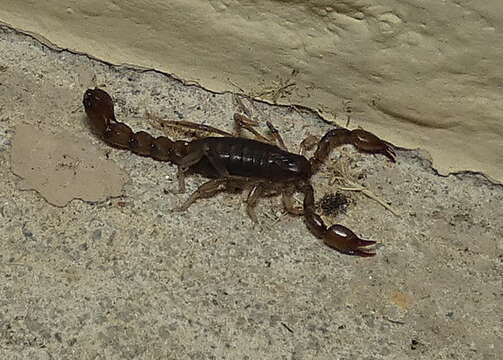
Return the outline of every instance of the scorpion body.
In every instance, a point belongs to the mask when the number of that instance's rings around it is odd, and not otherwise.
[[[315,210],[314,190],[309,180],[319,168],[334,147],[344,144],[352,144],[362,151],[382,154],[395,162],[395,154],[391,145],[372,134],[363,130],[332,129],[322,137],[312,158],[308,160],[305,156],[289,152],[275,129],[268,123],[279,145],[257,140],[234,136],[224,131],[204,125],[183,122],[185,127],[218,133],[223,137],[204,137],[189,141],[180,140],[174,141],[165,136],[154,137],[145,131],[134,132],[129,126],[116,120],[112,98],[103,89],[95,88],[86,90],[83,100],[84,107],[91,127],[98,136],[111,146],[122,149],[127,149],[141,156],[149,156],[156,160],[169,162],[178,166],[178,176],[180,192],[185,192],[184,178],[187,173],[196,172],[211,179],[199,187],[178,210],[185,210],[196,200],[203,197],[209,197],[220,191],[232,188],[250,188],[247,203],[247,212],[253,221],[257,221],[254,208],[259,197],[271,190],[282,195],[286,211],[296,215],[303,215],[307,226],[312,233],[330,247],[346,254],[366,257],[375,255],[374,251],[368,248],[374,241],[361,239],[349,229],[341,225],[333,225],[328,228]],[[303,209],[293,207],[292,194],[297,191],[304,194]]]
[[[227,171],[231,176],[257,178],[277,182],[292,181],[300,179],[308,180],[311,175],[311,170],[310,163],[305,157],[285,151],[271,144],[245,138],[219,137],[207,137],[202,139],[197,139],[189,144],[189,151],[195,151],[202,148],[206,149],[207,153],[215,156],[214,162],[219,162]],[[221,175],[215,169],[208,157],[203,157],[198,163],[193,164],[193,169],[197,172],[203,174],[208,177],[217,177]]]

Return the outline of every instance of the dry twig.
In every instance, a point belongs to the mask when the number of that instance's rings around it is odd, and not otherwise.
[[[335,175],[330,182],[330,185],[335,185],[339,190],[344,191],[350,191],[359,192],[363,194],[373,200],[377,202],[396,216],[400,218],[400,214],[382,199],[370,190],[364,186],[359,184],[353,180],[354,176],[351,172],[349,164],[350,164],[348,156],[341,156],[341,159],[338,160],[332,168],[335,174]]]

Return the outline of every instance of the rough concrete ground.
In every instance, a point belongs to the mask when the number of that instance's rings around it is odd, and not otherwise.
[[[400,218],[359,193],[346,193],[351,200],[346,212],[324,217],[328,223],[342,223],[365,237],[381,242],[377,257],[364,259],[342,255],[327,248],[309,233],[301,219],[285,215],[278,198],[262,199],[257,208],[260,226],[251,225],[239,194],[223,194],[196,203],[185,213],[169,212],[188,195],[178,193],[174,167],[110,148],[90,134],[80,102],[86,88],[103,84],[116,100],[118,118],[138,130],[151,128],[145,118],[146,111],[171,119],[184,119],[230,129],[234,107],[231,94],[214,94],[155,72],[114,67],[67,52],[56,52],[23,35],[0,28],[0,222],[0,358],[5,359],[311,359],[501,359],[503,331],[502,285],[503,265],[503,188],[474,173],[438,177],[424,156],[414,151],[398,151],[398,164],[391,164],[379,156],[366,156],[344,147],[341,152],[350,155],[359,180],[400,213]],[[85,138],[129,175],[122,197],[96,202],[74,200],[64,207],[51,206],[37,191],[20,191],[20,179],[11,172],[11,152],[16,124],[25,123],[55,133],[69,131],[77,138]],[[312,113],[257,103],[252,108],[257,119],[273,121],[293,150],[307,134],[321,135],[331,128]],[[330,184],[332,173],[329,165],[314,180],[318,199],[336,190]],[[189,192],[205,179],[192,176],[188,182]],[[334,151],[332,163],[340,152]]]

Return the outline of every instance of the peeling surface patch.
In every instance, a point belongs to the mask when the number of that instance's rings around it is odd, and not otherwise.
[[[119,196],[126,179],[125,175],[118,166],[104,158],[90,141],[77,137],[66,131],[55,135],[26,124],[21,124],[17,126],[12,149],[12,171],[23,179],[20,185],[23,190],[35,190],[50,203],[56,206],[64,206],[70,201],[77,198],[88,201],[99,201],[104,200],[108,197]]]

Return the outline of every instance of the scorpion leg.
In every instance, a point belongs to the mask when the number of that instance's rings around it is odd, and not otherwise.
[[[272,135],[274,140],[278,143],[279,147],[283,150],[288,151],[287,147],[284,142],[278,130],[273,126],[271,122],[267,121],[266,124],[268,127]]]
[[[308,184],[304,184],[301,189],[304,193],[304,213],[306,225],[313,234],[324,242],[328,246],[344,254],[365,257],[375,256],[375,252],[368,248],[368,246],[374,245],[376,241],[365,240],[360,238],[349,229],[342,225],[333,225],[327,228],[327,227],[319,215],[315,213],[314,196],[312,185]]]
[[[210,197],[217,193],[217,192],[222,191],[225,187],[221,186],[224,185],[230,180],[223,178],[218,179],[214,179],[207,182],[199,186],[197,190],[193,192],[187,200],[181,205],[173,210],[178,211],[184,211],[188,209],[197,199]]]
[[[229,137],[234,136],[230,133],[225,131],[208,125],[195,123],[186,121],[177,121],[169,120],[153,119],[152,124],[154,127],[164,131],[170,128],[179,129],[186,131],[193,131],[197,134],[194,136],[199,138],[204,137],[206,134],[211,133]]]
[[[353,144],[359,151],[376,154],[378,153],[382,154],[389,158],[392,162],[396,162],[396,155],[391,144],[387,143],[371,133],[361,129],[350,130],[342,128],[338,128],[329,131],[322,137],[314,154],[310,161],[314,171],[318,170],[321,164],[328,156],[331,150],[335,147],[346,144]]]
[[[203,150],[202,149],[198,149],[198,150],[190,152],[178,161],[177,165],[183,169],[184,170],[186,170],[200,161],[204,156],[205,155]]]
[[[177,165],[182,168],[182,171],[184,171],[197,163],[204,157],[208,158],[211,164],[217,172],[220,178],[229,177],[229,173],[224,164],[219,158],[218,156],[214,154],[208,146],[203,146],[202,148],[192,152],[188,154],[180,160],[179,160]]]
[[[207,157],[214,168],[217,172],[220,178],[224,178],[229,176],[228,172],[224,165],[217,156],[216,156],[207,148],[203,148],[199,150],[191,152],[184,157],[177,161],[178,168],[177,172],[177,176],[179,188],[179,193],[185,193],[186,189],[185,184],[185,174],[188,169],[193,165],[199,162],[203,157]]]
[[[239,136],[240,132],[241,129],[245,129],[251,133],[255,136],[257,140],[268,143],[272,142],[268,138],[262,135],[257,131],[253,128],[253,126],[257,126],[259,124],[248,117],[242,114],[236,113],[234,115],[234,121],[237,128],[236,135]]]
[[[206,149],[203,150],[205,155],[209,160],[212,165],[217,172],[219,176],[220,177],[228,177],[229,173],[224,164],[219,157],[212,152]]]
[[[182,167],[179,166],[177,170],[177,177],[179,188],[179,193],[184,193],[186,192],[185,179],[185,172]]]
[[[293,215],[298,216],[303,215],[303,209],[294,205],[295,201],[293,197],[294,189],[290,188],[286,188],[282,193],[282,201],[283,205],[287,212]]]
[[[257,126],[259,124],[255,121],[254,121],[247,116],[239,113],[234,113],[234,119],[237,129],[237,135],[239,136],[241,129],[245,129],[251,133],[260,141],[274,144],[275,142],[283,150],[288,151],[286,146],[278,130],[273,126],[271,122],[267,121],[266,123],[272,135],[272,140],[263,135],[253,128],[253,126]]]
[[[262,194],[264,189],[262,183],[258,183],[260,184],[253,185],[248,195],[247,201],[247,213],[248,215],[254,223],[258,223],[258,221],[257,216],[255,211],[255,207],[259,198]]]

